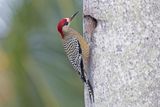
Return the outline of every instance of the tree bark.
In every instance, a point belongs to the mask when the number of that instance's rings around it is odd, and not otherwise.
[[[94,91],[95,102],[91,103],[88,97],[87,89],[85,89],[85,107],[160,107],[160,0],[83,0],[84,24],[84,33],[85,37],[89,38],[91,48],[90,61],[90,78]]]

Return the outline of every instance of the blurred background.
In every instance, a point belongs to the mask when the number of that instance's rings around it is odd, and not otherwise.
[[[79,78],[69,63],[65,55],[59,34],[57,31],[56,25],[61,18],[70,16],[78,10],[81,11],[70,25],[82,34],[82,0],[0,0],[0,107],[84,107],[83,90],[83,86]]]

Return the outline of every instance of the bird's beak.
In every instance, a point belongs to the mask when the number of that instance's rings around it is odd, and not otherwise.
[[[74,18],[79,12],[78,10],[77,12],[70,17],[70,21],[72,21]]]

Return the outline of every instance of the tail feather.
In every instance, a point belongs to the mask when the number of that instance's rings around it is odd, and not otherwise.
[[[94,102],[94,92],[91,84],[89,80],[87,80],[86,84],[88,89],[89,95],[91,101]]]

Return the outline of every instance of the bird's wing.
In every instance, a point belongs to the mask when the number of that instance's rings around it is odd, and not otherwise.
[[[84,71],[84,65],[82,55],[82,51],[79,41],[74,37],[69,37],[71,38],[67,38],[64,43],[64,48],[69,60],[71,63],[73,67],[77,72],[78,70],[79,75],[80,75],[82,80],[85,82],[86,82],[86,75]]]

